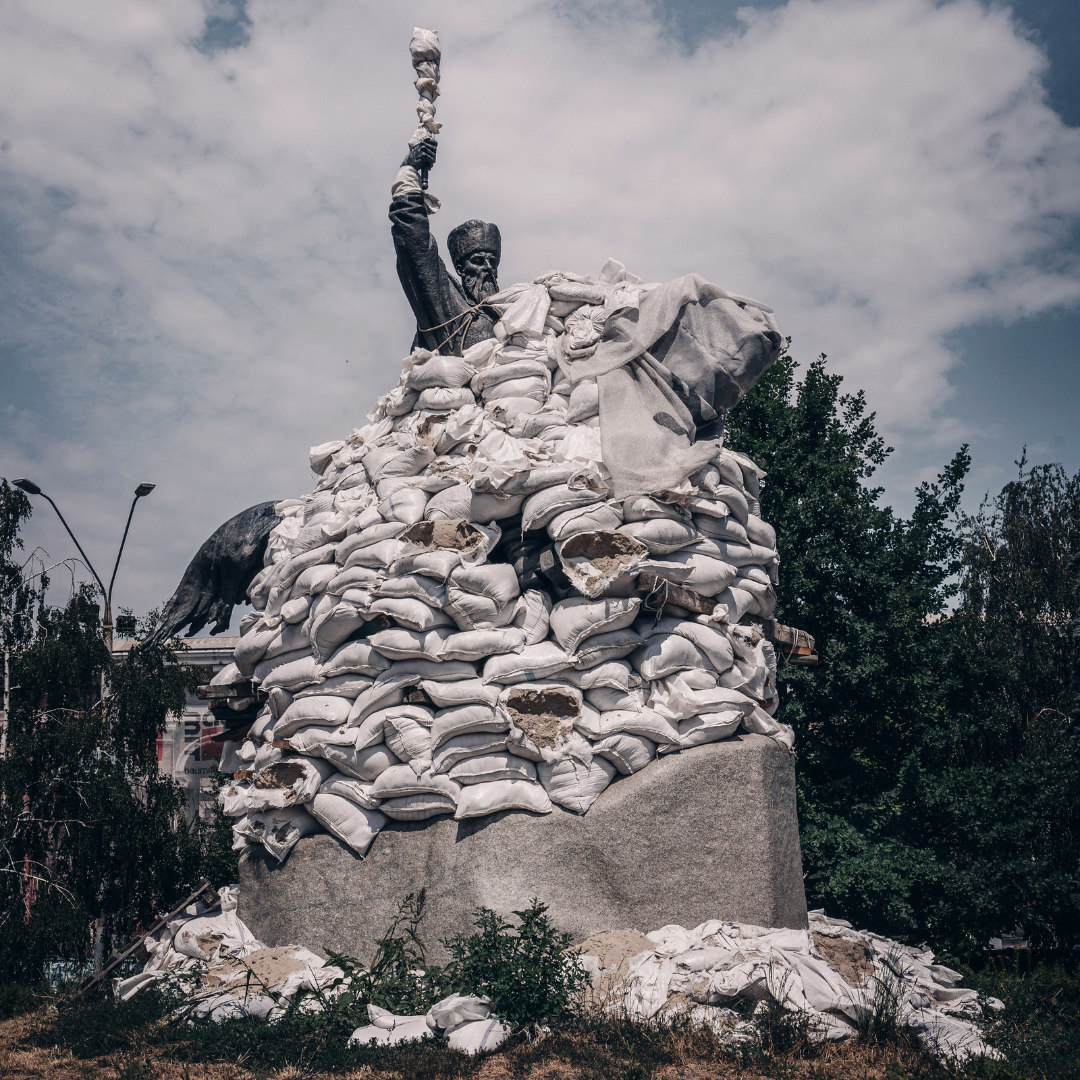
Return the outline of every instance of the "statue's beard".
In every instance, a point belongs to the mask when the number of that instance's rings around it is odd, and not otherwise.
[[[475,270],[465,267],[461,272],[461,281],[463,290],[472,304],[477,304],[498,291],[497,279],[494,272],[485,268]]]

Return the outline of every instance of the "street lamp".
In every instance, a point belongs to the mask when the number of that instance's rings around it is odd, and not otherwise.
[[[113,586],[137,501],[153,491],[156,485],[149,483],[140,483],[136,489],[109,585],[107,589],[53,500],[36,484],[27,478],[13,480],[14,486],[31,495],[40,495],[48,501],[61,521],[100,588],[104,601],[104,614],[103,625],[105,644],[111,655],[112,645],[112,622],[111,601]]]

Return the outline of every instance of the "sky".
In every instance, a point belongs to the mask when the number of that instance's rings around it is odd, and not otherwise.
[[[1063,0],[792,0],[741,5],[719,0],[479,0],[385,5],[364,0],[111,0],[8,0],[0,15],[0,476],[32,478],[54,498],[102,576],[108,577],[135,484],[159,485],[138,507],[113,600],[141,614],[168,597],[197,546],[231,515],[263,499],[296,497],[312,489],[306,449],[359,427],[375,397],[395,384],[414,326],[396,277],[386,214],[390,185],[416,121],[408,43],[414,24],[439,30],[443,47],[440,154],[430,182],[444,207],[431,223],[438,238],[470,216],[496,221],[503,232],[503,285],[558,268],[593,274],[613,255],[647,280],[664,281],[691,271],[770,304],[803,363],[823,351],[850,391],[862,388],[893,453],[879,474],[886,502],[907,513],[916,484],[934,476],[964,442],[973,452],[967,507],[1014,476],[1017,457],[1080,469],[1080,270],[1077,241],[1080,201],[1080,8]],[[38,500],[24,539],[56,561],[75,552],[49,507]]]

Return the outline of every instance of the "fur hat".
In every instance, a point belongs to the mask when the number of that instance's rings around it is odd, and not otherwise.
[[[476,219],[472,219],[454,228],[447,237],[447,248],[456,269],[468,255],[479,250],[492,252],[498,261],[501,257],[501,235],[497,225]]]

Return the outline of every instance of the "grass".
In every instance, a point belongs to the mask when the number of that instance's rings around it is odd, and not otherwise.
[[[159,984],[120,1004],[103,988],[72,1004],[47,993],[0,987],[0,1007],[14,1019],[0,1020],[0,1078],[15,1080],[296,1080],[309,1077],[347,1076],[350,1080],[466,1078],[580,1078],[584,1080],[695,1080],[699,1077],[791,1080],[1080,1080],[1080,957],[1043,961],[1028,953],[991,956],[979,973],[969,973],[964,984],[1006,1002],[1004,1013],[987,1012],[986,1036],[1007,1058],[1002,1062],[980,1061],[963,1068],[938,1064],[921,1049],[899,1015],[899,982],[878,980],[872,1009],[859,1021],[853,1038],[843,1043],[816,1043],[811,1016],[785,1010],[774,1002],[737,1001],[735,1011],[752,1025],[753,1035],[740,1043],[724,1042],[715,1032],[679,1013],[643,1022],[577,1005],[546,1025],[543,1037],[535,1038],[538,1009],[551,1017],[569,1001],[570,986],[558,969],[566,944],[535,911],[518,913],[522,926],[477,924],[482,933],[460,941],[455,962],[445,970],[426,966],[417,930],[425,897],[407,898],[400,917],[379,944],[376,961],[349,992],[325,998],[318,1013],[295,1002],[276,1024],[252,1018],[220,1024],[177,1016],[178,994]],[[367,1023],[366,1002],[374,999],[398,1012],[420,1012],[449,989],[449,980],[523,1009],[520,1030],[494,1054],[472,1059],[437,1039],[395,1047],[347,1047],[352,1030]],[[532,972],[532,1004],[525,1007],[512,973]],[[356,962],[334,957],[349,969]]]

